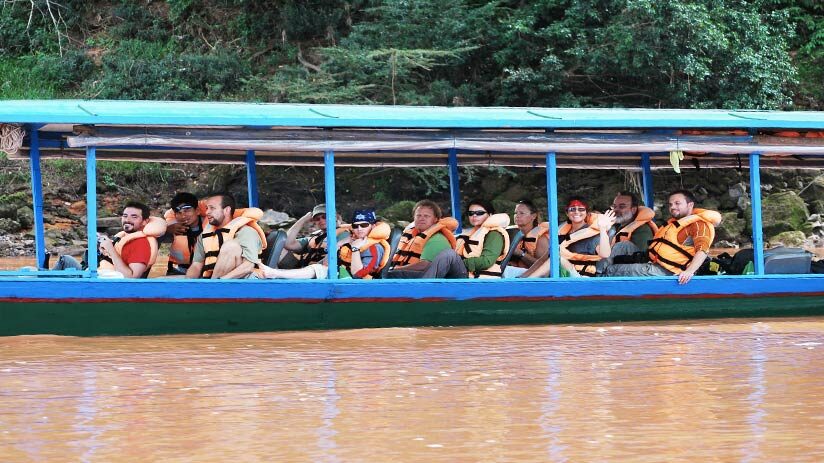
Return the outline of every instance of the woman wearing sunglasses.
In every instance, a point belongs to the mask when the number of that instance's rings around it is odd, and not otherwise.
[[[388,261],[390,254],[390,247],[387,241],[392,230],[388,224],[376,221],[374,209],[355,210],[352,217],[351,232],[348,238],[338,242],[338,250],[339,270],[341,278],[357,278],[370,279],[378,275]],[[328,264],[325,256],[321,262],[311,264],[306,267],[295,269],[276,269],[261,264],[262,273],[266,278],[275,279],[328,279]]]
[[[601,259],[610,257],[611,250],[609,230],[615,222],[615,213],[611,209],[602,214],[593,212],[582,197],[571,197],[566,208],[567,222],[562,225],[559,231],[560,256],[571,263],[580,276],[595,276],[597,272],[597,264]]]
[[[437,255],[421,277],[426,278],[500,278],[502,273],[500,265],[509,249],[509,238],[505,228],[510,222],[508,214],[495,214],[491,204],[483,200],[471,200],[467,208],[466,214],[470,227],[456,237],[456,246],[455,250],[447,249]]]

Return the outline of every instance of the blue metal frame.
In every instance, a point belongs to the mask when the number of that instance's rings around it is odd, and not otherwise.
[[[98,262],[97,253],[98,246],[97,233],[97,213],[96,178],[96,147],[90,147],[86,149],[86,174],[87,188],[86,192],[87,212],[87,258],[89,275],[94,279],[97,275]]]
[[[26,279],[0,276],[0,293],[3,299],[74,299],[94,301],[101,299],[117,300],[122,299],[181,300],[233,300],[238,298],[238,291],[242,291],[245,303],[257,300],[270,302],[285,301],[320,302],[362,300],[391,301],[432,299],[437,301],[452,300],[469,300],[481,298],[502,298],[512,302],[519,299],[586,297],[600,298],[623,297],[629,298],[646,297],[724,297],[755,296],[765,294],[787,295],[824,294],[824,275],[806,274],[800,275],[697,276],[686,285],[679,285],[676,277],[634,277],[564,278],[556,280],[540,279],[473,279],[439,280],[431,279],[409,280],[372,280],[365,282],[357,280],[188,280],[184,282],[172,279],[102,279],[82,280],[49,276]]]
[[[557,168],[556,153],[549,151],[546,155],[547,198],[548,202],[550,263],[550,278],[555,279],[560,278],[560,270],[559,241],[558,237],[559,229],[559,216],[557,190]]]
[[[462,217],[460,195],[460,183],[457,158],[457,150],[453,148],[449,150],[448,155],[449,184],[450,188],[451,209],[452,215],[459,223],[455,233],[460,233],[462,230]]]
[[[255,150],[247,150],[245,161],[247,172],[247,194],[249,207],[258,207],[259,203],[259,199],[257,185],[256,165],[255,158]]]
[[[764,253],[763,232],[761,194],[760,169],[760,159],[761,153],[755,152],[750,155],[750,183],[751,195],[752,223],[754,259],[754,270],[756,275],[764,275]]]
[[[643,153],[641,157],[642,180],[643,196],[644,205],[654,210],[654,198],[653,181],[651,167],[651,159],[649,153]]]
[[[324,151],[325,204],[327,221],[327,257],[329,276],[329,280],[336,280],[338,276],[337,251],[337,217],[335,193],[335,168],[334,153],[332,150]]]
[[[32,192],[32,200],[34,216],[34,225],[35,245],[36,267],[39,269],[46,269],[44,266],[46,253],[45,244],[45,237],[43,217],[43,210],[44,204],[43,200],[41,166],[39,130],[41,126],[32,123],[29,130],[30,138],[30,164]]]

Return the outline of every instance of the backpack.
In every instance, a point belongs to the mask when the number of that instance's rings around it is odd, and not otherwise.
[[[744,248],[735,253],[731,260],[727,270],[727,274],[736,275],[740,275],[744,274],[745,269],[749,263],[750,265],[754,259],[754,250],[751,248]]]

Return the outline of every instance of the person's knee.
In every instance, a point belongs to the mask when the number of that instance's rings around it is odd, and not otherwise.
[[[233,257],[237,257],[241,255],[242,251],[240,244],[235,240],[231,240],[224,242],[219,251],[218,258]]]

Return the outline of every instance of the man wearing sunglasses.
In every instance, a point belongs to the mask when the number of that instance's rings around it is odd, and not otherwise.
[[[161,241],[171,241],[166,275],[184,275],[191,264],[192,257],[197,239],[207,222],[205,211],[205,206],[200,203],[194,194],[187,192],[178,192],[172,199],[170,203],[171,208],[164,213],[167,226],[166,234]]]

